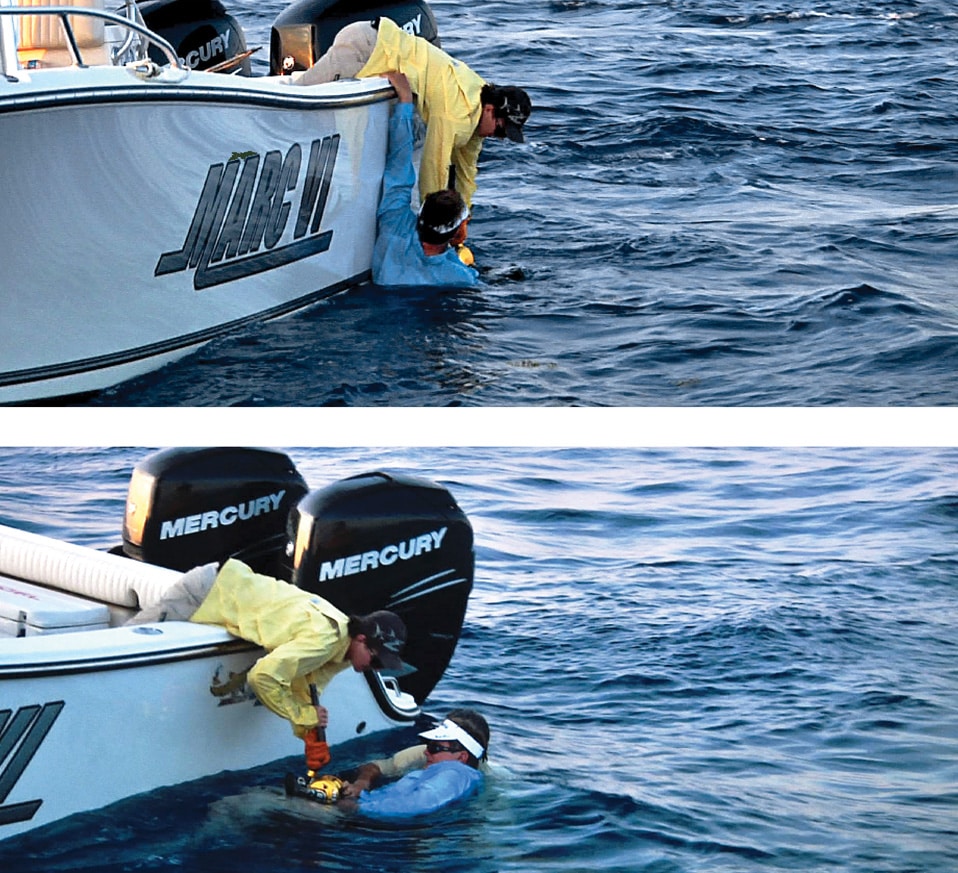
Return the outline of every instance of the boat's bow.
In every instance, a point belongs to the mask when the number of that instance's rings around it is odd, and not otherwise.
[[[164,67],[144,57],[121,65],[84,65],[84,45],[76,45],[78,61],[68,66],[11,66],[12,21],[25,10],[0,6],[5,76],[0,77],[0,138],[7,208],[0,211],[4,269],[0,275],[0,314],[5,334],[0,353],[0,402],[18,402],[99,389],[173,360],[214,338],[259,320],[284,316],[369,277],[391,89],[383,79],[353,80],[312,87],[287,85],[278,77],[243,77],[188,70],[173,55]],[[105,17],[111,28],[123,26],[125,18],[87,8],[81,19]],[[36,17],[63,21],[54,8],[31,8]],[[125,22],[139,36],[142,25]]]

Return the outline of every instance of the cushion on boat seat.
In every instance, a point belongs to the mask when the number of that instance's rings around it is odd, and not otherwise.
[[[181,572],[143,563],[113,554],[0,525],[0,574],[43,585],[126,608],[144,608],[158,603],[166,593],[183,576]]]
[[[22,65],[27,66],[28,62],[35,61],[40,67],[71,66],[72,59],[61,20],[56,16],[24,16],[19,19],[20,41],[18,47],[18,55]],[[72,15],[69,19],[84,65],[111,64],[109,50],[105,42],[105,23],[103,19]],[[15,0],[18,7],[45,6],[83,7],[105,10],[105,0]]]

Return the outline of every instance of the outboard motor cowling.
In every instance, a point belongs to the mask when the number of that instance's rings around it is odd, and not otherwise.
[[[182,571],[207,563],[236,557],[259,572],[283,579],[286,572],[286,526],[290,511],[308,491],[307,484],[287,455],[278,451],[249,448],[171,448],[154,453],[136,466],[131,478],[123,530],[122,554],[138,560]]]
[[[228,14],[220,0],[146,0],[138,4],[145,23],[149,28],[165,38],[176,49],[178,57],[191,69],[204,70],[228,60],[247,50],[244,32],[235,18]],[[252,70],[249,57],[223,72],[234,72],[249,76]],[[151,59],[160,64],[166,63],[166,56],[156,47],[151,45],[149,50]]]
[[[363,614],[382,608],[398,613],[408,628],[403,660],[417,670],[398,679],[401,688],[422,702],[440,679],[453,654],[460,635],[474,575],[473,533],[470,523],[447,489],[437,484],[409,476],[376,472],[347,479],[307,495],[290,515],[291,582],[330,601],[347,614]]]
[[[271,32],[270,69],[272,75],[307,69],[327,51],[339,30],[350,23],[384,16],[393,20],[402,28],[435,44],[440,44],[437,26],[433,13],[424,0],[409,0],[405,2],[377,2],[373,0],[298,0],[282,12],[274,21]],[[285,58],[292,58],[292,65],[284,69]]]

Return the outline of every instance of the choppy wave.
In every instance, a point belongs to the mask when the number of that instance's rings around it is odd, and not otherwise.
[[[281,778],[297,759],[169,788],[66,820],[0,846],[3,873],[239,870],[255,873],[331,870],[561,873],[835,871],[843,873],[950,873],[958,861],[953,825],[958,807],[958,644],[954,634],[958,457],[955,450],[839,449],[596,450],[592,449],[289,449],[306,480],[317,486],[372,466],[403,469],[448,483],[476,529],[477,581],[456,656],[426,706],[435,713],[470,705],[487,713],[493,728],[491,769],[482,795],[443,816],[408,827],[376,827],[330,811],[298,808],[280,795]],[[130,449],[11,450],[0,457],[0,521],[106,548],[118,540],[130,468],[144,453]],[[336,752],[344,768],[409,743],[413,732],[354,741]],[[898,298],[852,287],[847,305],[898,305]]]

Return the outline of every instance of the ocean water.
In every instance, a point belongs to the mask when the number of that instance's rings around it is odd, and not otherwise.
[[[463,806],[416,825],[374,828],[334,814],[307,817],[287,807],[278,792],[288,762],[156,791],[0,844],[3,873],[152,871],[274,873],[320,870],[492,873],[648,871],[652,873],[952,873],[958,866],[958,450],[843,448],[593,449],[287,449],[313,487],[375,467],[414,472],[447,484],[475,526],[477,552],[476,584],[457,653],[426,707],[437,714],[461,704],[482,709],[492,726],[490,771],[483,792]],[[0,458],[0,521],[105,548],[118,542],[128,472],[146,449],[8,449]],[[336,751],[343,765],[402,747],[408,735],[372,738]]]
[[[958,221],[958,53],[958,11],[949,0],[724,0],[526,0],[437,0],[433,4],[445,48],[490,80],[526,86],[535,105],[524,146],[490,141],[483,150],[470,239],[486,283],[476,292],[388,292],[367,286],[296,316],[223,339],[162,371],[84,400],[83,405],[288,406],[604,405],[611,406],[878,406],[953,405],[958,399]],[[279,0],[230,0],[226,5],[244,25],[250,46],[264,45],[255,69],[266,70],[270,23],[285,5]]]

